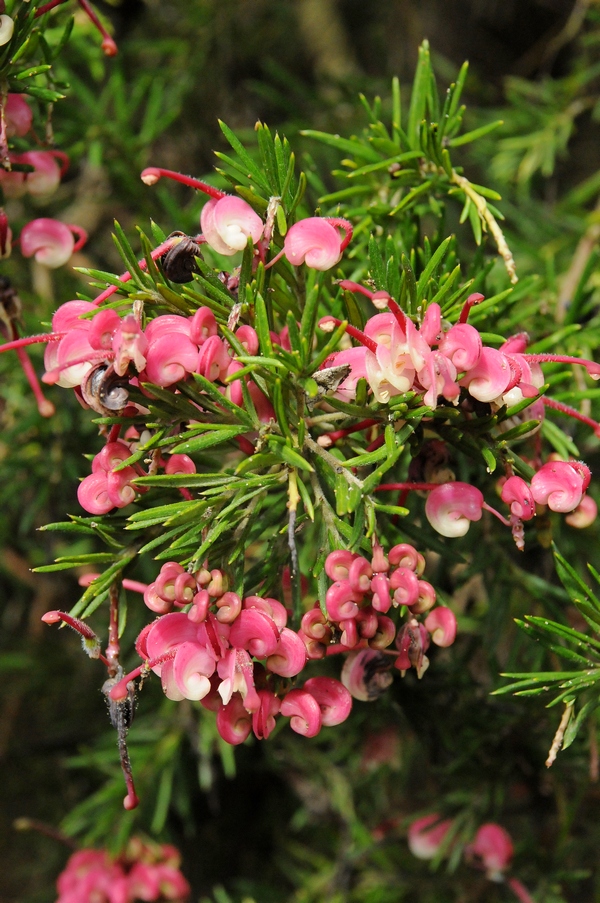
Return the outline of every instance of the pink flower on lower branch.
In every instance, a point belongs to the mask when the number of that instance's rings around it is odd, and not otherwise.
[[[87,233],[78,226],[69,226],[57,220],[46,218],[40,218],[31,221],[22,229],[20,237],[21,251],[25,257],[35,256],[36,261],[52,268],[58,268],[67,262],[73,253],[84,245],[87,239]]]
[[[466,856],[472,860],[481,863],[488,879],[495,881],[501,881],[505,872],[511,864],[514,850],[511,838],[506,829],[495,823],[486,823],[480,827],[473,841],[465,850]]]
[[[416,858],[427,860],[434,858],[444,841],[453,823],[450,819],[442,820],[439,814],[431,814],[418,819],[410,825],[408,833],[408,845],[411,852]]]
[[[181,857],[173,846],[147,843],[138,838],[132,838],[124,852],[114,858],[105,850],[84,849],[73,854],[57,881],[58,898],[57,903],[132,903],[135,899],[150,902],[167,900],[182,903],[189,898],[190,890],[189,885],[179,870]]]
[[[521,520],[529,520],[535,516],[535,508],[534,499],[531,488],[521,477],[515,476],[511,476],[503,483],[501,491],[501,497],[504,502],[510,506],[511,513]]]

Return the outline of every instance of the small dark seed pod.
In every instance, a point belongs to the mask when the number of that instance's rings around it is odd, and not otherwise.
[[[129,393],[127,388],[128,382],[126,378],[118,376],[115,372],[112,364],[101,363],[91,370],[81,389],[83,399],[92,409],[103,416],[109,416],[121,413],[127,404]]]
[[[162,266],[165,276],[171,281],[178,284],[189,283],[192,279],[194,273],[198,272],[195,257],[201,257],[199,244],[192,238],[182,233],[173,233],[168,237],[181,236],[177,242],[167,252],[162,259]]]

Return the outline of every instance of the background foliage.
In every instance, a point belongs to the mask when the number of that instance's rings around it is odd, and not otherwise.
[[[67,99],[55,107],[55,141],[72,155],[71,172],[51,208],[90,230],[91,240],[75,264],[120,272],[122,267],[110,237],[114,217],[131,237],[152,218],[165,230],[197,231],[199,204],[188,192],[160,184],[149,193],[137,174],[152,162],[201,176],[214,166],[213,149],[227,151],[216,117],[224,119],[252,144],[254,122],[263,119],[287,135],[309,177],[309,203],[335,215],[335,193],[346,188],[338,150],[302,130],[361,135],[369,117],[355,95],[382,96],[382,117],[391,117],[390,77],[398,74],[404,88],[411,83],[420,40],[429,36],[438,80],[445,89],[466,56],[472,62],[465,88],[468,130],[502,119],[502,127],[452,152],[471,178],[497,189],[521,280],[512,305],[493,324],[503,335],[525,326],[537,342],[559,331],[562,347],[591,351],[598,347],[598,140],[600,11],[595,3],[383,2],[367,14],[359,2],[250,0],[121,2],[102,7],[113,23],[120,54],[106,61],[80,18],[56,76],[72,85]],[[409,855],[404,838],[409,821],[432,808],[460,815],[465,833],[482,821],[496,819],[510,830],[517,843],[516,871],[540,901],[586,901],[600,898],[595,868],[598,843],[597,729],[593,717],[549,772],[543,765],[558,720],[557,709],[544,710],[544,697],[489,696],[503,681],[499,672],[554,671],[559,661],[516,628],[512,619],[533,615],[586,629],[556,575],[544,527],[522,556],[489,535],[453,546],[467,562],[440,559],[428,575],[460,615],[458,644],[437,656],[424,682],[406,677],[375,705],[356,706],[349,723],[310,742],[283,733],[273,741],[237,749],[234,757],[192,704],[170,705],[150,683],[130,742],[142,796],[142,828],[180,844],[195,895],[215,900],[298,901],[505,900],[508,892],[456,863],[432,871]],[[57,825],[80,841],[117,844],[132,826],[121,810],[120,774],[96,673],[70,637],[41,628],[39,617],[47,608],[69,608],[80,594],[74,579],[61,573],[33,577],[28,569],[76,549],[59,534],[33,530],[75,508],[75,487],[95,426],[63,392],[58,416],[42,423],[8,356],[3,357],[0,504],[3,693],[0,726],[3,786],[1,899],[48,902],[67,848],[38,832],[14,833],[11,821],[22,816]],[[28,333],[86,284],[64,270],[53,276],[15,257],[3,265],[23,300]],[[460,253],[473,273],[484,271],[487,296],[506,288],[506,275],[492,253],[478,250],[472,230],[458,223],[462,203],[447,202],[445,232],[459,235]],[[561,554],[583,575],[587,560],[599,567],[596,524],[583,533],[552,524]],[[598,441],[589,431],[565,424],[584,459],[597,471]],[[562,400],[594,407],[593,391],[568,387]],[[365,175],[364,183],[376,189],[378,175]]]

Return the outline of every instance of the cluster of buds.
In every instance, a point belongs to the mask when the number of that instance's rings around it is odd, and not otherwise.
[[[395,641],[396,648],[394,665],[403,673],[413,666],[420,678],[430,664],[425,654],[431,641],[442,647],[450,646],[456,638],[456,619],[452,611],[444,606],[435,606],[436,594],[432,585],[421,578],[425,565],[424,557],[411,545],[404,543],[396,545],[385,555],[381,546],[375,542],[371,560],[345,550],[334,551],[326,558],[325,571],[334,582],[326,594],[327,619],[317,605],[303,616],[301,630],[310,658],[318,658],[333,650],[325,644],[338,642],[337,651],[352,652],[344,666],[342,680],[355,698],[364,700],[373,698],[390,678],[386,675],[387,665],[383,652]],[[398,628],[388,613],[393,608],[407,610],[407,621]],[[365,675],[377,675],[376,681],[369,682]],[[416,619],[419,615],[426,615],[423,624]]]
[[[133,838],[129,842],[124,852],[114,859],[106,850],[84,849],[72,854],[57,881],[58,898],[57,903],[132,903],[139,900],[161,903],[168,901],[183,903],[189,898],[190,888],[180,869],[181,858],[178,851],[172,846],[147,843],[138,838]]]
[[[372,699],[389,684],[390,653],[401,673],[414,666],[420,678],[429,664],[425,653],[431,641],[440,646],[451,646],[456,636],[456,618],[449,608],[435,605],[436,597],[432,585],[420,579],[425,559],[409,544],[396,545],[387,556],[376,543],[371,561],[343,550],[331,553],[326,560],[326,573],[335,581],[326,594],[326,615],[318,604],[304,615],[298,632],[287,627],[288,611],[276,598],[255,596],[242,597],[230,590],[223,572],[205,567],[193,574],[174,561],[164,564],[156,580],[144,588],[144,603],[160,617],[142,630],[135,646],[144,663],[118,681],[109,694],[116,703],[125,698],[133,680],[152,671],[160,676],[165,695],[172,700],[193,699],[216,712],[218,732],[229,744],[241,744],[252,730],[257,738],[266,740],[274,728],[277,715],[289,716],[292,729],[307,737],[315,736],[323,726],[337,725],[349,716],[353,697],[362,700]],[[301,674],[309,659],[321,659],[328,653],[348,653],[341,682],[329,677],[310,677],[300,688],[290,683]],[[395,622],[386,615],[392,606],[408,609],[408,620],[397,632]],[[386,649],[396,640],[396,652]],[[425,613],[424,624],[416,619]]]
[[[218,730],[223,739],[234,745],[244,742],[252,730],[258,739],[267,739],[274,728],[277,715],[289,716],[292,730],[307,737],[315,736],[322,727],[339,724],[349,716],[352,703],[350,694],[339,681],[328,677],[315,677],[305,681],[301,688],[291,686],[290,679],[297,677],[306,665],[307,653],[302,637],[286,626],[288,614],[284,605],[275,598],[254,596],[241,597],[227,588],[227,580],[220,570],[203,569],[191,575],[175,562],[167,562],[156,579],[143,593],[146,605],[162,615],[142,631],[135,646],[144,663],[118,682],[109,693],[116,703],[127,696],[129,682],[152,671],[160,676],[164,692],[172,700],[200,700],[205,707],[216,712]],[[172,611],[173,607],[189,606],[187,611]]]
[[[500,824],[489,822],[480,826],[473,839],[464,849],[464,858],[466,863],[485,872],[486,879],[495,882],[506,882],[508,886],[522,903],[533,903],[531,896],[522,883],[514,877],[506,877],[513,858],[514,850],[511,836]],[[445,855],[450,855],[455,840],[454,823],[451,819],[442,819],[439,814],[431,814],[418,819],[410,825],[408,833],[408,846],[414,856],[423,860],[429,860],[439,855],[442,849]]]

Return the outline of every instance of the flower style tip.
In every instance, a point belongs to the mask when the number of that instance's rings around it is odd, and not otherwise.
[[[142,171],[141,176],[142,181],[147,185],[151,186],[155,184],[159,179],[164,177],[181,183],[189,187],[199,190],[217,200],[226,197],[226,193],[202,181],[171,170],[160,167],[147,167]]]

